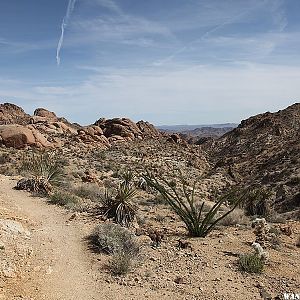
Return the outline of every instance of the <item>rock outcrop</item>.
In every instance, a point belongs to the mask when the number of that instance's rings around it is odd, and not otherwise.
[[[16,105],[9,103],[3,103],[5,104],[0,104],[0,125],[17,124],[21,125],[25,125],[29,123],[30,117],[30,115],[26,114],[22,108]]]
[[[108,140],[104,134],[102,129],[99,126],[93,125],[84,127],[78,129],[77,134],[75,137],[75,141],[97,147],[98,148],[106,148],[110,147],[110,144]]]
[[[160,132],[150,123],[144,121],[140,121],[136,123],[131,120],[127,118],[121,118],[107,119],[101,118],[93,124],[99,127],[103,130],[103,134],[107,137],[109,141],[114,142],[118,142],[131,141],[136,139],[151,138],[156,138],[160,136]]]
[[[58,119],[55,113],[53,112],[51,112],[43,108],[39,108],[34,111],[34,116],[36,116],[44,118],[49,121],[57,121]]]
[[[0,125],[0,143],[8,147],[12,147],[18,149],[24,148],[28,146],[41,147],[51,147],[52,145],[47,140],[41,133],[30,126],[14,125]]]

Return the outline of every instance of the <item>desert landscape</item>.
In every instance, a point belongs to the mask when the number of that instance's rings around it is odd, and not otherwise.
[[[17,105],[5,103],[0,105],[0,172],[1,291],[0,299],[14,300],[101,299],[241,299],[298,299],[300,283],[299,271],[300,263],[300,195],[299,191],[300,177],[300,104],[296,103],[276,113],[266,112],[242,121],[237,127],[219,137],[213,136],[195,144],[176,133],[162,132],[146,121],[134,122],[127,118],[100,119],[88,127],[75,124],[43,108],[37,108],[31,116]]]
[[[300,33],[300,0],[25,0],[0,0],[0,300],[300,300]]]

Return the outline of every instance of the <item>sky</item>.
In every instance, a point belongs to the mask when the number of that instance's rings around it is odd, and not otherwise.
[[[0,0],[0,102],[10,102],[19,105],[30,115],[36,107],[44,107],[70,120],[84,125],[92,123],[101,117],[128,117],[136,121],[143,119],[158,125],[191,124],[211,124],[231,122],[239,123],[243,119],[262,112],[282,109],[300,100],[300,0],[25,0]]]

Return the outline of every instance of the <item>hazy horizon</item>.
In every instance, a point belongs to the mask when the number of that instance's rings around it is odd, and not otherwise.
[[[15,103],[30,113],[37,107],[44,107],[74,122],[87,125],[102,117],[127,117],[133,120],[146,120],[158,126],[185,124],[191,125],[237,123],[253,115],[269,111],[277,111],[299,101],[300,56],[299,49],[300,39],[299,0],[233,0],[229,1],[211,0],[167,0],[163,1],[153,0],[146,1],[132,0],[30,0],[26,1],[2,0],[0,6],[0,62],[1,66],[0,81],[0,101]]]

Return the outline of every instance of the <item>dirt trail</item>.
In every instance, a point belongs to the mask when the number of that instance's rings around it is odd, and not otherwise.
[[[27,193],[20,191],[12,190],[16,182],[8,178],[10,177],[0,176],[0,196],[2,205],[15,210],[19,216],[25,219],[29,219],[32,225],[30,239],[28,242],[33,251],[31,262],[33,264],[31,273],[22,280],[18,282],[22,286],[22,290],[32,298],[28,299],[45,300],[101,299],[101,295],[96,279],[92,272],[88,257],[89,253],[86,251],[83,239],[85,234],[78,224],[68,222],[69,214],[57,207],[48,205],[44,199],[32,197]]]

